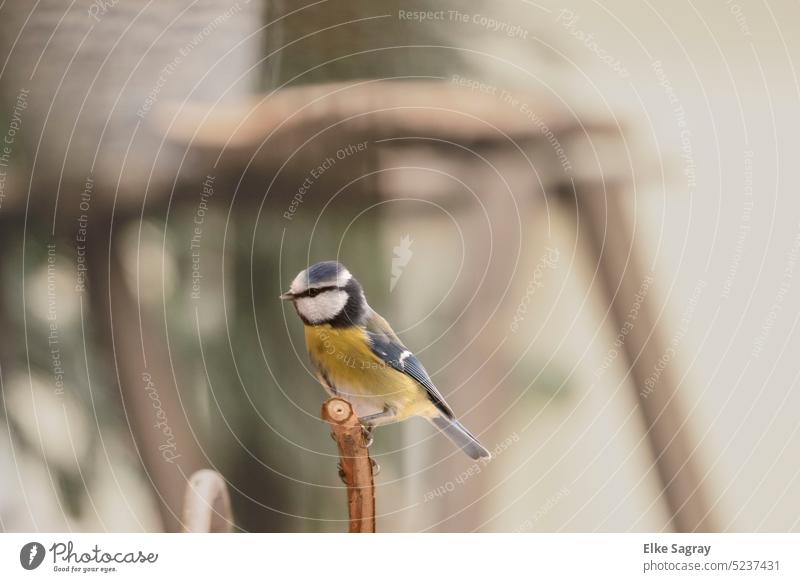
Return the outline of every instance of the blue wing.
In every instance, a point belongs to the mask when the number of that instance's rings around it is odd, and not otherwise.
[[[373,312],[367,322],[366,331],[373,353],[388,365],[412,378],[425,388],[428,396],[435,406],[448,418],[454,418],[454,413],[447,404],[442,395],[435,386],[421,362],[402,344],[386,321],[378,313]]]

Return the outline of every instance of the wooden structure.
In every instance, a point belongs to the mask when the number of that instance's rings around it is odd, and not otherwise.
[[[194,106],[162,110],[165,131],[204,163],[227,168],[244,182],[269,182],[268,197],[284,183],[295,183],[311,162],[347,144],[368,140],[376,145],[370,155],[376,172],[384,165],[407,167],[446,160],[448,171],[462,176],[475,172],[471,156],[452,153],[459,148],[488,157],[516,156],[517,165],[507,172],[511,175],[529,174],[530,197],[535,197],[534,186],[539,185],[549,200],[576,215],[586,254],[597,270],[600,292],[609,306],[612,327],[625,327],[626,317],[643,278],[643,259],[630,221],[631,181],[623,129],[590,115],[576,119],[573,112],[559,110],[548,98],[525,91],[510,94],[504,107],[495,96],[466,91],[445,83],[359,81],[355,82],[286,89],[234,108],[206,109]],[[695,447],[685,419],[674,373],[668,370],[660,377],[658,390],[647,398],[640,397],[640,388],[663,353],[665,335],[654,314],[653,299],[644,298],[638,321],[622,346],[630,375],[629,388],[634,392],[675,531],[714,531],[714,522],[693,453]],[[440,184],[402,184],[386,179],[375,184],[382,196],[435,196]],[[493,195],[482,191],[488,201]]]
[[[156,208],[168,208],[190,198],[196,204],[199,183],[213,173],[218,199],[259,210],[267,198],[286,208],[311,166],[354,144],[369,143],[363,157],[348,156],[336,165],[336,188],[361,180],[378,199],[406,196],[434,200],[450,183],[382,171],[388,168],[432,166],[439,175],[472,176],[479,184],[487,170],[475,163],[476,157],[503,166],[503,179],[512,177],[531,203],[558,203],[576,215],[586,254],[596,263],[602,292],[616,327],[620,328],[641,279],[643,261],[629,221],[631,175],[622,131],[614,122],[567,109],[550,95],[521,91],[500,97],[442,81],[407,79],[403,81],[366,80],[283,88],[253,99],[242,79],[258,57],[258,39],[251,35],[260,24],[255,5],[219,20],[219,2],[207,0],[191,5],[118,3],[95,26],[87,0],[67,15],[62,2],[47,0],[40,6],[25,34],[17,35],[31,16],[26,2],[7,8],[0,36],[16,46],[6,77],[6,99],[12,102],[21,86],[31,88],[24,124],[34,138],[28,146],[32,165],[9,173],[1,214],[8,223],[38,222],[73,237],[87,180],[95,184],[90,213],[89,308],[94,326],[103,341],[136,450],[157,495],[166,530],[179,531],[186,477],[207,464],[187,416],[184,397],[178,389],[164,321],[140,316],[138,288],[126,283],[118,255],[120,227]],[[624,348],[631,380],[674,527],[677,531],[714,530],[673,372],[664,374],[651,398],[639,398],[639,387],[663,352],[664,334],[648,299]],[[165,464],[153,427],[152,406],[142,386],[143,372],[153,382],[182,454],[174,464]],[[206,36],[180,65],[164,70],[208,22],[217,22],[220,30]],[[491,187],[475,193],[490,208],[494,201]],[[239,55],[220,66],[214,55]],[[356,501],[366,517],[366,498]],[[1,361],[2,371],[13,369],[13,363]],[[155,100],[149,96],[154,87],[162,87]],[[126,34],[137,21],[145,24]]]

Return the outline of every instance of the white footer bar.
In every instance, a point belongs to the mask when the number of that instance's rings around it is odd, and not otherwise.
[[[758,581],[800,580],[800,534],[381,534],[375,535],[311,534],[1,534],[0,539],[0,580],[96,579],[109,580],[171,580],[187,580],[187,576],[197,575],[199,580],[303,580],[324,577],[331,579],[412,582],[426,580],[452,581],[559,580],[737,580]]]

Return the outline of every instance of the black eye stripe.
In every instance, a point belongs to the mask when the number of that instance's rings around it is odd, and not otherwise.
[[[333,290],[339,289],[341,288],[335,285],[316,288],[311,288],[304,291],[295,295],[295,298],[313,297],[323,292]]]

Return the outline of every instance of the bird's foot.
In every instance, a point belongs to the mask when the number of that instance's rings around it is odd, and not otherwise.
[[[371,447],[374,441],[373,431],[375,426],[368,424],[362,424],[361,429],[362,427],[362,432],[364,440],[364,446],[367,448]]]
[[[392,407],[386,406],[381,412],[364,416],[360,419],[362,426],[371,428],[390,421],[396,416],[396,410]]]

